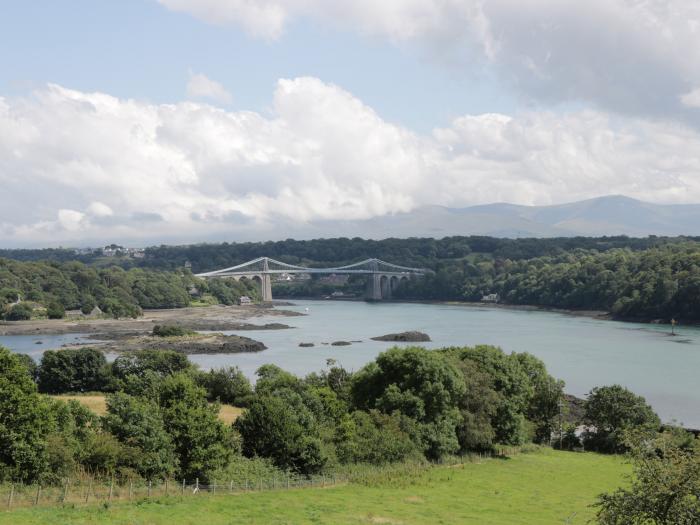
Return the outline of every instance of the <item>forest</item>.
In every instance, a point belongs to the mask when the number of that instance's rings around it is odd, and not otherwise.
[[[344,238],[306,241],[289,240],[276,242],[207,244],[186,246],[165,246],[146,248],[144,258],[94,258],[86,262],[62,261],[68,250],[4,250],[5,255],[25,260],[0,259],[0,308],[10,320],[27,318],[27,306],[15,305],[19,293],[23,299],[40,302],[50,316],[60,316],[62,310],[78,309],[89,311],[96,305],[105,313],[115,316],[135,316],[144,308],[175,308],[190,305],[191,298],[188,292],[194,285],[198,296],[207,295],[213,303],[234,304],[242,294],[258,300],[259,292],[253,283],[222,280],[205,281],[195,278],[191,273],[234,265],[261,256],[269,256],[289,263],[313,266],[341,265],[372,257],[403,265],[431,268],[435,273],[399,288],[394,295],[394,299],[450,301],[480,301],[485,295],[498,294],[499,303],[553,308],[606,311],[621,320],[700,322],[700,239],[655,237],[635,238],[621,236],[596,238],[506,239],[483,237],[461,237],[370,240]],[[316,279],[297,283],[275,284],[274,297],[325,297],[336,288],[360,297],[364,286],[362,278],[352,278],[340,289]],[[43,262],[27,260],[44,257]]]
[[[189,306],[193,298],[190,292],[193,286],[198,297],[210,295],[215,303],[234,304],[242,294],[256,299],[260,294],[254,284],[248,281],[239,282],[228,280],[207,281],[195,278],[189,270],[165,271],[136,268],[126,270],[118,266],[104,268],[89,266],[78,261],[62,262],[23,262],[0,258],[0,314],[7,320],[24,320],[41,315],[51,318],[63,318],[67,310],[81,310],[83,314],[90,314],[97,306],[103,314],[115,317],[138,317],[143,309],[164,308],[179,308]]]

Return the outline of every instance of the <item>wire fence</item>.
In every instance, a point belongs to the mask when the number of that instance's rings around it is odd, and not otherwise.
[[[237,494],[264,491],[330,487],[350,482],[361,483],[373,483],[410,477],[438,466],[446,466],[480,462],[496,457],[506,457],[527,451],[527,447],[500,447],[496,450],[486,453],[447,457],[436,464],[423,462],[382,465],[356,465],[348,470],[308,477],[290,473],[277,473],[271,476],[240,476],[234,480],[215,480],[205,483],[197,479],[193,481],[172,479],[152,481],[141,480],[123,483],[88,478],[66,479],[61,485],[22,484],[18,483],[0,485],[0,511],[37,506],[76,506],[136,501],[168,497],[188,498],[203,494],[211,495]]]
[[[0,508],[6,510],[35,506],[72,506],[133,501],[164,497],[193,497],[199,494],[233,494],[258,491],[283,490],[317,487],[328,487],[347,482],[348,477],[342,474],[324,475],[307,478],[301,476],[281,474],[270,478],[256,477],[242,480],[214,481],[205,484],[197,480],[163,480],[147,482],[140,482],[117,483],[113,481],[81,480],[67,480],[61,485],[43,486],[39,484],[30,485],[14,484],[0,486]]]

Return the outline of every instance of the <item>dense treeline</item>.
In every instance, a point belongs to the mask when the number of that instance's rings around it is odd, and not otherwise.
[[[700,241],[700,238],[668,237],[629,238],[625,236],[601,237],[524,238],[512,239],[480,236],[454,236],[440,239],[424,238],[369,240],[358,238],[346,238],[234,243],[219,243],[179,246],[164,246],[146,248],[146,256],[142,259],[114,259],[115,264],[130,267],[138,266],[170,270],[181,268],[190,261],[194,273],[231,266],[259,257],[266,256],[292,263],[311,263],[317,265],[347,263],[374,257],[399,264],[425,266],[433,268],[442,260],[459,259],[472,253],[487,254],[496,259],[520,260],[546,256],[554,256],[579,249],[602,252],[617,248],[640,250],[692,240]],[[10,250],[0,250],[0,257],[25,261],[36,261],[45,260],[63,262],[78,260],[88,263],[100,260],[101,254],[76,254],[73,250],[65,249],[24,250],[20,249]]]
[[[188,302],[186,287],[195,282],[190,272],[182,270],[187,261],[195,272],[229,266],[261,256],[270,256],[290,263],[314,266],[338,265],[373,257],[401,264],[432,268],[435,273],[398,290],[394,298],[479,301],[485,295],[498,294],[501,302],[561,308],[606,310],[622,318],[700,320],[700,243],[698,239],[649,237],[642,239],[625,237],[530,239],[503,239],[473,236],[436,239],[387,239],[379,241],[346,238],[304,241],[287,240],[278,242],[217,244],[147,248],[145,259],[128,262],[148,267],[123,270],[116,267],[98,269],[74,262],[58,263],[20,263],[0,259],[0,302],[13,302],[18,288],[29,298],[41,296],[44,306],[54,305],[51,315],[61,317],[61,310],[98,304],[104,310],[129,315],[141,308],[178,307]],[[233,304],[241,295],[260,296],[254,283],[213,280],[196,286],[223,304]],[[334,286],[316,279],[300,283],[277,283],[274,293],[278,296],[320,296],[329,294]],[[355,278],[344,286],[344,291],[359,295],[364,284]],[[9,313],[9,319],[25,319],[28,312],[19,306]],[[42,252],[33,250],[32,257]]]
[[[601,252],[616,248],[626,248],[640,250],[671,243],[683,242],[684,238],[664,238],[660,237],[630,238],[625,236],[593,238],[589,237],[573,237],[540,239],[534,238],[512,239],[477,236],[455,236],[440,239],[424,238],[369,240],[358,238],[347,238],[258,242],[210,244],[182,246],[165,246],[146,248],[146,256],[139,264],[151,267],[172,269],[181,267],[189,260],[195,273],[235,265],[258,257],[267,256],[293,264],[307,263],[318,266],[348,263],[368,258],[377,258],[398,264],[434,268],[443,260],[459,259],[473,253],[487,254],[495,258],[505,258],[515,260],[557,255],[576,249],[595,250]]]
[[[485,295],[498,294],[501,302],[512,304],[535,305],[560,308],[605,310],[623,318],[700,320],[700,243],[686,242],[637,251],[626,249],[615,249],[604,252],[577,250],[559,255],[517,261],[508,259],[485,259],[467,260],[441,266],[435,274],[413,282],[396,292],[397,297],[478,301]]]
[[[429,351],[418,347],[389,349],[353,375],[330,361],[328,369],[301,379],[271,364],[260,367],[254,388],[237,368],[201,372],[181,354],[165,351],[140,351],[122,355],[109,364],[101,353],[87,348],[45,353],[39,366],[0,347],[0,480],[55,482],[80,471],[103,477],[158,479],[170,477],[207,480],[256,465],[309,476],[354,463],[381,464],[407,460],[436,461],[451,455],[474,451],[489,451],[501,444],[549,443],[556,425],[563,384],[549,375],[543,363],[529,354],[506,354],[496,347],[480,346]],[[643,399],[616,385],[597,389],[591,395],[585,414],[594,430],[584,437],[587,448],[610,452],[624,450],[624,434],[631,428],[650,433],[657,431],[660,421]],[[100,418],[74,402],[64,403],[41,394],[89,390],[107,392],[107,414]],[[217,419],[219,401],[247,407],[231,427]],[[567,435],[566,446],[579,446],[576,435]]]
[[[67,310],[79,309],[87,315],[97,306],[106,314],[116,317],[137,317],[143,309],[162,308],[180,308],[190,305],[192,297],[188,291],[194,287],[198,295],[210,294],[218,302],[225,304],[234,304],[242,294],[256,298],[259,294],[254,283],[249,281],[238,282],[224,279],[208,282],[194,277],[191,272],[183,269],[175,272],[136,268],[125,270],[119,267],[97,268],[74,261],[62,263],[52,262],[23,262],[0,258],[0,312],[8,320],[21,320],[30,318],[35,310],[46,310],[45,315],[50,318],[62,318]]]

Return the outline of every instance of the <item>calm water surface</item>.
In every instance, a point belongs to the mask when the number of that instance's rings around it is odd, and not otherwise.
[[[662,326],[604,321],[555,313],[446,305],[315,301],[295,301],[295,307],[286,307],[309,315],[283,319],[276,317],[256,319],[254,323],[283,322],[295,327],[289,330],[269,331],[248,331],[240,333],[264,342],[269,349],[259,353],[224,355],[198,355],[189,357],[203,368],[237,365],[252,379],[259,365],[272,363],[298,375],[321,370],[329,358],[335,359],[347,369],[357,370],[394,343],[370,341],[371,337],[399,331],[418,330],[428,333],[434,341],[421,345],[431,348],[454,345],[494,344],[508,351],[529,352],[544,360],[551,374],[566,381],[566,391],[582,397],[594,386],[619,383],[646,397],[665,421],[675,420],[691,427],[700,428],[700,328],[679,327],[677,337],[668,336],[668,326]],[[0,345],[38,357],[44,349],[57,347],[80,338],[79,333],[59,336],[0,336]],[[339,340],[362,341],[351,346],[337,347],[321,344]],[[314,348],[299,348],[299,342],[316,343]]]

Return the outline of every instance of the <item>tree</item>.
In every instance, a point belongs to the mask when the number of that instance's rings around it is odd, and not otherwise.
[[[108,382],[108,369],[105,356],[101,351],[90,348],[81,348],[55,351],[47,351],[43,354],[38,376],[39,391],[46,393],[52,393],[96,391],[102,390]]]
[[[451,362],[443,355],[418,347],[393,348],[379,355],[374,362],[364,367],[353,377],[352,396],[354,406],[361,410],[376,409],[386,414],[391,414],[397,411],[417,422],[423,451],[430,459],[438,459],[444,455],[456,452],[459,448],[456,429],[460,422],[460,415],[457,406],[466,389],[463,377]]]
[[[650,440],[647,434],[630,433],[625,440],[633,467],[633,477],[628,487],[619,489],[609,494],[600,495],[596,504],[598,508],[597,519],[601,525],[630,525],[639,524],[662,525],[697,525],[700,521],[700,442],[696,437],[690,447],[679,446],[673,436],[667,433]]]
[[[211,472],[228,464],[234,450],[234,442],[230,429],[226,429],[218,417],[219,404],[208,404],[206,397],[206,391],[195,384],[190,376],[184,373],[177,373],[164,379],[160,388],[160,401],[165,429],[171,437],[180,466],[180,475],[189,479],[197,478],[206,481]]]
[[[37,393],[36,386],[29,376],[26,368],[17,357],[5,348],[0,347],[0,479],[30,482],[37,480],[47,471],[48,463],[46,437],[55,427],[48,400]]]
[[[626,431],[634,429],[652,434],[660,428],[660,421],[657,415],[647,403],[644,398],[619,385],[592,388],[585,405],[585,421],[593,427],[584,436],[585,449],[611,453],[624,452],[626,448],[624,437]]]
[[[177,468],[177,459],[172,441],[165,429],[159,407],[153,402],[149,400],[136,398],[122,393],[116,393],[107,397],[107,413],[103,419],[103,427],[118,439],[123,445],[133,450],[132,459],[127,466],[133,469],[146,479],[161,478],[166,478],[174,474]]]
[[[238,367],[224,367],[226,368],[212,369],[208,373],[200,375],[200,381],[206,390],[209,399],[242,407],[247,406],[253,393],[250,382]]]
[[[527,432],[526,415],[529,406],[534,394],[534,387],[525,368],[516,354],[506,354],[499,348],[486,345],[478,345],[474,347],[452,348],[441,351],[452,359],[460,361],[473,363],[476,369],[490,377],[490,385],[498,394],[498,403],[494,414],[491,418],[491,424],[495,433],[495,441],[503,444],[518,445],[527,441],[529,437]]]
[[[277,467],[308,475],[319,472],[323,467],[327,460],[322,451],[322,446],[317,423],[312,413],[304,404],[300,395],[289,390],[285,390],[275,395],[265,393],[254,398],[243,415],[236,420],[234,427],[241,435],[243,442],[242,453],[248,457],[269,457]]]
[[[32,307],[28,304],[23,302],[12,306],[5,316],[5,319],[9,321],[13,321],[30,320],[32,315],[33,311]]]

